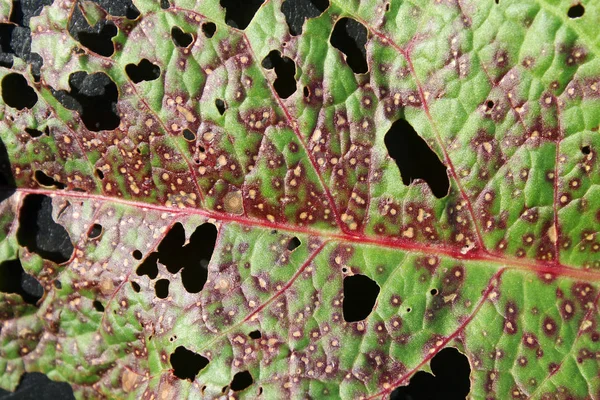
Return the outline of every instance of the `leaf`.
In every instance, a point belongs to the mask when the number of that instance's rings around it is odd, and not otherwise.
[[[544,0],[456,1],[331,1],[327,9],[315,5],[300,29],[282,13],[287,1],[252,2],[248,7],[258,9],[243,31],[227,24],[248,20],[233,15],[232,2],[136,0],[119,13],[78,1],[56,0],[31,19],[31,52],[44,59],[38,80],[30,58],[22,54],[0,69],[2,88],[0,167],[3,186],[0,207],[0,268],[17,263],[43,286],[44,294],[38,304],[28,304],[19,293],[0,293],[0,387],[14,391],[23,373],[39,372],[71,384],[77,398],[212,398],[226,395],[243,398],[382,398],[405,384],[445,347],[456,347],[469,358],[473,398],[600,398],[599,330],[600,232],[600,65],[597,20],[600,4],[587,0],[571,11],[572,4]],[[21,214],[28,197],[50,196],[53,220],[65,228],[75,250],[67,261],[59,265],[20,240]],[[69,29],[79,6],[96,16],[104,15],[118,32],[113,36],[95,31],[109,55],[94,53],[95,45]],[[438,167],[424,172],[404,167],[412,154],[418,166],[429,160]],[[343,41],[364,29],[368,36],[353,47]],[[448,180],[448,191],[430,189]],[[364,59],[368,71],[353,70]],[[394,149],[403,143],[416,147]]]

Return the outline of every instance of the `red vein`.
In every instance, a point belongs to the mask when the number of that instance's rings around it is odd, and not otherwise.
[[[391,382],[389,387],[367,398],[370,399],[388,394],[397,387],[401,385],[414,374],[418,371],[451,341],[459,335],[475,317],[487,299],[489,294],[499,283],[500,278],[505,269],[501,269],[493,275],[488,284],[482,293],[481,299],[471,313],[458,327],[455,331],[442,340],[439,346],[436,342],[436,347],[429,352],[427,354],[421,362],[411,370],[407,372],[394,382]]]

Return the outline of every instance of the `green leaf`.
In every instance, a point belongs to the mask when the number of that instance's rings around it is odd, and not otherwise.
[[[471,369],[470,398],[600,398],[600,331],[598,309],[600,270],[600,29],[600,2],[582,0],[583,15],[573,19],[572,3],[552,0],[354,1],[333,0],[322,14],[306,19],[299,35],[290,35],[281,0],[265,1],[243,31],[225,23],[226,10],[216,1],[171,0],[169,8],[154,0],[133,0],[141,15],[135,19],[110,14],[88,1],[56,0],[31,19],[32,51],[44,59],[39,82],[26,62],[15,56],[12,68],[0,67],[2,87],[0,159],[0,270],[14,259],[44,286],[44,297],[34,306],[16,293],[0,293],[0,387],[14,391],[23,372],[42,371],[52,379],[69,382],[78,398],[214,398],[225,395],[243,398],[382,398],[404,385],[444,347],[456,347],[469,358]],[[438,199],[425,179],[411,179],[388,153],[385,137],[395,121],[405,120],[446,167],[449,190]],[[51,196],[54,220],[65,228],[75,249],[67,262],[59,265],[19,242],[24,200],[33,195]],[[330,37],[341,17],[366,27],[366,73],[354,73],[351,60]],[[102,56],[68,29],[77,6],[90,24],[110,20],[117,29],[112,55]],[[347,323],[344,305],[354,293],[344,293],[346,277],[364,275],[379,287],[374,307],[365,319]],[[279,73],[291,66],[297,89],[287,98],[278,95]],[[188,357],[193,369],[182,373],[178,360]],[[253,382],[241,391],[240,376]],[[10,8],[3,0],[0,16]]]

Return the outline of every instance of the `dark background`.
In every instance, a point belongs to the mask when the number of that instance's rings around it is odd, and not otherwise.
[[[455,349],[449,347],[437,354],[430,363],[434,375],[420,371],[412,377],[409,385],[395,389],[390,399],[399,400],[463,400],[468,393],[470,368],[467,359]],[[20,243],[46,258],[61,263],[70,257],[72,246],[65,231],[51,219],[51,203],[40,196],[24,207],[19,223],[26,228],[19,238]],[[0,24],[0,66],[10,68],[14,57],[18,57],[30,64],[32,74],[37,82],[42,61],[40,56],[31,52],[30,18],[39,14],[43,6],[51,4],[53,0],[14,0],[9,24]],[[443,197],[446,189],[445,169],[436,164],[429,154],[424,154],[431,162],[425,165],[400,165],[401,157],[394,154],[406,154],[407,149],[427,153],[427,148],[413,134],[407,123],[401,123],[400,129],[395,123],[394,138],[386,137],[386,145],[391,156],[397,159],[398,164],[407,185],[413,179],[421,178],[427,181],[437,197]],[[51,381],[43,373],[24,373],[17,390],[13,393],[0,389],[0,399],[42,399],[57,400],[74,398],[72,389],[68,383]],[[331,40],[331,44],[346,54],[348,63],[356,73],[366,73],[365,48],[368,32],[360,23],[348,19],[334,29]],[[18,293],[33,304],[44,295],[41,285],[32,277],[24,273],[18,262],[0,270],[0,291]],[[94,49],[99,53],[113,51],[105,45],[114,34],[114,29],[104,23],[91,28],[80,15],[76,15],[70,29],[71,34],[85,46]],[[319,16],[328,6],[328,0],[286,0],[282,8],[292,35],[301,34],[304,19]],[[226,21],[229,25],[243,29],[248,25],[263,0],[219,0],[226,9]],[[94,0],[112,15],[134,19],[140,14],[129,0]],[[0,139],[0,201],[9,196],[15,182],[7,168],[7,153]],[[289,73],[292,78],[295,70],[289,66],[291,61],[275,52],[272,59],[263,61],[264,68],[275,68],[279,80],[280,74]],[[295,89],[295,82],[287,75],[287,83],[275,88],[291,94]],[[63,99],[69,109],[78,109],[81,105],[75,97]],[[169,7],[168,0],[156,0],[164,8]],[[84,90],[94,91],[93,82]],[[413,161],[424,157],[414,157]]]

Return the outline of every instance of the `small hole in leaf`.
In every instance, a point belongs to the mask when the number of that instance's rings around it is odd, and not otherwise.
[[[285,56],[282,57],[280,52],[276,50],[272,50],[263,60],[262,65],[265,69],[270,69],[274,68],[277,77],[273,85],[279,97],[286,99],[296,91],[297,84],[294,77],[296,70],[295,64],[293,60]]]
[[[366,58],[366,50],[365,46],[367,39],[367,29],[360,23],[353,19],[347,18],[342,18],[336,22],[330,38],[330,43],[336,48],[346,55],[346,61],[355,74],[367,73],[368,69]]]
[[[104,174],[102,170],[98,169],[96,169],[95,172],[97,177],[102,180],[103,178],[104,180]]]
[[[30,194],[25,197],[24,201],[19,213],[19,227],[17,233],[17,238],[19,243],[30,251],[38,254],[43,258],[47,259],[59,264],[63,263],[69,260],[74,249],[67,232],[63,226],[56,223],[52,217],[52,201],[50,197],[44,195]]]
[[[586,155],[590,154],[591,152],[591,147],[588,145],[581,147],[581,152]]]
[[[173,368],[173,374],[180,379],[186,379],[193,381],[199,372],[209,364],[209,360],[203,356],[189,350],[183,346],[179,346],[170,356],[170,362]]]
[[[494,107],[494,102],[492,100],[488,100],[486,104],[486,105],[489,111],[490,110]]]
[[[21,110],[25,108],[31,109],[36,104],[38,97],[33,88],[29,86],[28,82],[21,74],[15,73],[10,73],[3,78],[1,84],[3,101],[9,106]]]
[[[262,336],[260,331],[259,330],[255,330],[249,333],[249,337],[252,339],[260,339]]]
[[[347,267],[342,267],[342,271],[343,273],[347,273],[348,271]]]
[[[285,0],[281,7],[281,11],[284,15],[291,35],[296,36],[302,33],[302,27],[306,19],[315,18],[322,14],[329,6],[329,0]]]
[[[94,300],[93,303],[93,307],[94,307],[96,311],[101,312],[101,313],[105,311],[105,309],[103,305],[100,301],[96,300]]]
[[[198,145],[198,151],[202,153],[206,152],[205,151],[205,148],[201,145]],[[200,162],[198,159],[198,163]]]
[[[41,186],[48,187],[54,187],[58,189],[64,189],[66,186],[62,183],[45,174],[44,172],[40,170],[36,170],[34,174],[34,178],[38,184],[39,183]]]
[[[169,284],[170,284],[169,280],[165,279],[159,279],[155,284],[155,293],[158,298],[164,299],[168,297],[169,291]]]
[[[190,293],[197,293],[202,290],[206,282],[208,275],[208,267],[216,244],[217,232],[216,226],[210,223],[205,223],[196,228],[191,236],[188,244],[182,249],[186,257],[186,264],[181,274],[181,277],[184,288]]]
[[[166,9],[170,8],[170,4],[168,0],[160,0],[160,5],[162,9]]]
[[[423,179],[429,186],[435,197],[440,198],[444,197],[448,194],[450,183],[447,172],[446,166],[442,163],[437,155],[417,133],[409,123],[405,119],[400,119],[394,123],[385,136],[384,141],[390,157],[394,159],[400,171],[403,183],[408,186],[416,179]]]
[[[132,254],[135,260],[141,260],[143,255],[140,250],[136,250],[138,249],[134,250]]]
[[[288,243],[287,249],[290,251],[293,251],[301,245],[301,244],[300,240],[296,237],[293,237]]]
[[[186,129],[183,130],[183,136],[185,140],[190,141],[194,141],[196,140],[196,136],[191,130],[186,128]]]
[[[433,296],[436,296],[438,294],[438,290],[435,288],[434,288],[430,290],[430,294]]]
[[[385,12],[388,12],[390,9],[390,3],[386,3],[385,6]]]
[[[231,390],[236,391],[241,391],[249,387],[253,382],[252,376],[249,371],[242,371],[244,372],[239,372],[235,374],[229,386],[230,386]]]
[[[568,17],[572,19],[574,19],[579,18],[583,16],[585,12],[585,9],[583,5],[579,3],[570,7],[568,11]]]
[[[343,288],[344,295],[343,300],[343,314],[345,322],[354,322],[366,319],[372,311],[377,299],[380,289],[379,285],[373,280],[366,276],[361,274],[344,277]]]
[[[131,281],[131,285],[133,290],[135,291],[133,292],[139,293],[141,288],[140,289],[140,285],[137,282],[133,281]]]
[[[409,313],[413,310],[412,309],[411,307],[407,307],[406,310],[407,313]]]
[[[0,292],[19,294],[26,303],[34,305],[43,297],[44,291],[42,286],[35,278],[28,274],[23,270],[21,262],[18,259],[5,261],[0,263]]]
[[[59,290],[62,289],[62,285],[61,281],[56,279],[53,283],[54,283],[55,288]]]
[[[264,0],[220,0],[220,4],[225,10],[225,22],[232,27],[243,30],[247,27],[262,4],[263,4]]]
[[[309,96],[310,98],[310,90],[308,86],[305,86],[303,89],[303,93],[304,97],[308,98]]]
[[[25,128],[25,132],[29,134],[32,138],[35,138],[39,137],[43,135],[43,132],[33,128]]]
[[[193,41],[193,37],[191,33],[186,33],[180,28],[176,26],[172,28],[171,33],[172,39],[175,44],[179,47],[185,48],[189,46]]]
[[[152,63],[146,59],[142,59],[137,65],[133,64],[126,64],[125,70],[130,79],[136,84],[143,81],[152,81],[157,79],[160,75],[160,67]]]
[[[215,105],[220,115],[223,115],[226,109],[226,106],[223,100],[221,99],[216,99],[215,101]]]
[[[102,225],[95,223],[91,228],[88,233],[88,238],[93,239],[95,239],[99,237],[102,233],[103,229]]]
[[[412,376],[408,385],[397,388],[391,393],[390,400],[431,399],[458,400],[464,400],[468,396],[470,389],[470,367],[467,357],[454,348],[445,348],[438,352],[433,358],[430,363],[432,374],[420,370]]]
[[[202,25],[202,30],[204,34],[207,38],[212,38],[214,35],[216,31],[216,26],[214,23],[210,22],[207,22]]]

